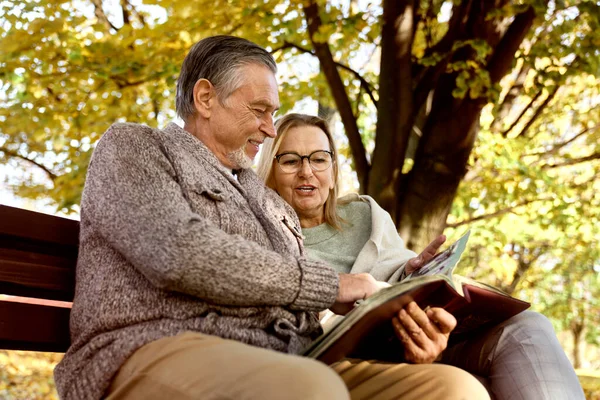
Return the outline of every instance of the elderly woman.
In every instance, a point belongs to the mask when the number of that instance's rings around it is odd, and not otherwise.
[[[438,238],[419,256],[407,249],[398,234],[391,218],[371,197],[353,194],[338,200],[338,162],[334,141],[325,121],[317,117],[299,114],[288,114],[276,122],[277,137],[265,140],[258,166],[258,175],[294,208],[300,220],[304,241],[309,257],[325,261],[341,273],[369,273],[377,279],[394,283],[420,266],[445,241],[443,236]],[[583,392],[573,369],[558,341],[550,322],[538,312],[526,311],[491,329],[479,339],[456,344],[444,352],[442,362],[457,366],[486,379],[490,391],[499,399],[584,399]]]

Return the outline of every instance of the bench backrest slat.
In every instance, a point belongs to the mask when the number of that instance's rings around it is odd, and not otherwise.
[[[16,208],[0,205],[0,294],[34,297],[46,299],[69,301],[73,300],[74,286],[74,274],[76,265],[79,227],[78,221],[33,212]]]
[[[0,293],[9,295],[68,301],[72,301],[74,284],[73,273],[76,260],[71,258],[62,258],[22,251],[0,248]]]
[[[46,300],[72,301],[74,293],[74,278],[78,247],[79,222],[68,219],[0,205],[0,295],[20,296]],[[70,308],[39,304],[30,304],[0,300],[0,348],[24,350],[51,351],[65,351],[69,343],[69,334],[68,325]]]
[[[69,320],[70,308],[65,308],[5,301],[0,301],[0,348],[4,349],[58,352],[65,352],[69,345]]]
[[[78,241],[79,227],[78,221],[68,219],[3,205],[0,205],[0,234],[24,238],[34,241],[51,244],[71,246],[77,246]]]

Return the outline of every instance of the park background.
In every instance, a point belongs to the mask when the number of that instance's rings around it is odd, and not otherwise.
[[[180,65],[191,44],[213,34],[231,34],[249,39],[269,49],[278,63],[282,107],[278,114],[294,111],[318,114],[327,119],[334,129],[342,159],[342,192],[359,191],[370,195],[390,212],[408,246],[417,252],[442,231],[454,239],[468,227],[473,229],[469,247],[458,272],[485,281],[532,303],[532,308],[549,317],[591,400],[600,398],[600,223],[600,128],[600,0],[380,0],[299,1],[273,0],[203,0],[191,2],[172,0],[0,0],[0,203],[76,218],[87,166],[96,142],[111,123],[127,121],[162,127],[175,118],[174,91]],[[56,399],[51,370],[62,355],[0,351],[0,399]]]

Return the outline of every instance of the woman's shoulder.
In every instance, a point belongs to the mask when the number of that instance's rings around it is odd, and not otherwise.
[[[347,205],[356,209],[368,209],[372,212],[378,214],[385,211],[371,196],[358,194],[359,193],[350,193],[339,198],[338,199],[338,208],[343,207]]]
[[[350,193],[338,199],[338,212],[341,218],[347,221],[354,221],[365,218],[370,218],[371,212],[371,205],[368,196],[360,195],[356,193]]]
[[[357,193],[350,193],[338,198],[337,202],[338,208],[342,209],[355,210],[369,210],[371,207],[372,198],[365,195],[361,195]]]

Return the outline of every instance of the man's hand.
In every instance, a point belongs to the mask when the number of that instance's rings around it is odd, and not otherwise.
[[[453,315],[441,308],[431,308],[426,311],[422,310],[415,302],[411,302],[403,309],[392,320],[395,333],[404,346],[404,356],[407,361],[415,364],[432,363],[441,355],[442,351],[446,349],[450,333],[456,326],[457,322]]]
[[[444,243],[446,239],[446,235],[440,235],[429,244],[418,256],[411,259],[406,263],[405,270],[405,275],[408,275],[420,268],[433,258],[433,257],[437,252],[440,246]]]
[[[382,288],[390,286],[389,283],[377,281],[368,273],[363,273],[359,274],[339,274],[339,289],[336,301],[330,310],[339,315],[344,315],[350,311],[354,306],[355,301],[365,299]]]

